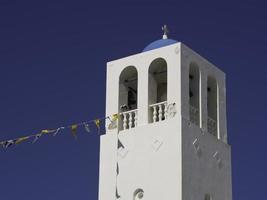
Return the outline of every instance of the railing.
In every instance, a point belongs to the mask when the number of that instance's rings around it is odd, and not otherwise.
[[[120,128],[121,126],[121,130],[124,130],[133,128],[137,126],[137,109],[133,110],[132,110],[120,113],[121,119],[121,123]]]
[[[207,128],[209,133],[215,136],[217,136],[217,121],[209,117],[208,116],[207,124]]]
[[[153,104],[149,106],[151,110],[152,114],[152,120],[153,124],[155,122],[162,121],[166,119],[167,119],[167,101],[163,101],[165,102],[161,102],[159,103]]]
[[[190,121],[195,124],[198,125],[199,125],[199,109],[195,108],[194,106],[190,105],[189,110],[190,108],[189,112],[190,116]]]

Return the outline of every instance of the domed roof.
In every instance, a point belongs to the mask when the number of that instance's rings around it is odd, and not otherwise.
[[[142,52],[144,52],[159,48],[170,45],[177,43],[177,41],[172,39],[160,39],[158,40],[157,40],[151,43],[144,48]]]

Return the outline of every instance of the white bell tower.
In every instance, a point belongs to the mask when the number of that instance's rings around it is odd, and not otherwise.
[[[146,47],[142,53],[116,60],[107,63],[106,110],[106,116],[111,116],[116,113],[120,113],[120,117],[115,128],[109,126],[109,120],[106,125],[107,133],[101,136],[100,159],[99,200],[135,200],[139,199],[150,200],[232,200],[231,165],[231,148],[227,142],[225,88],[225,74],[219,69],[183,44],[167,38],[167,30],[165,26],[163,39],[155,41]]]

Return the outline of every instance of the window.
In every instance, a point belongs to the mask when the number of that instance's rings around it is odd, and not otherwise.
[[[199,68],[196,63],[191,63],[189,67],[189,93],[188,91],[189,99],[189,111],[190,121],[195,124],[199,126],[200,124],[200,75]]]
[[[149,96],[148,100],[149,108],[149,122],[153,122],[160,121],[164,120],[166,118],[167,102],[167,62],[162,58],[158,58],[151,62],[151,63],[149,67],[148,88]]]
[[[137,126],[137,110],[138,90],[138,74],[136,68],[133,66],[128,66],[121,72],[119,80],[119,112],[122,113],[122,118],[120,118],[119,125],[119,130],[131,129],[132,128]]]
[[[120,76],[119,91],[119,100],[120,112],[122,112],[135,109],[137,108],[137,79],[138,81],[137,75],[137,71],[135,67],[134,66],[131,66],[127,67],[122,71]]]
[[[207,86],[207,100],[208,118],[207,124],[208,126],[208,132],[213,135],[216,136],[217,136],[218,133],[217,128],[217,120],[218,122],[217,115],[217,94],[217,82],[215,78],[210,76],[208,77]]]

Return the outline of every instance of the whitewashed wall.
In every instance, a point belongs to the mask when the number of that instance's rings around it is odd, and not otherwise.
[[[138,126],[130,130],[118,131],[118,129],[108,130],[106,134],[101,136],[99,200],[106,200],[115,199],[116,187],[121,200],[133,199],[133,192],[139,188],[145,191],[143,199],[160,200],[164,199],[177,200],[188,200],[203,199],[206,193],[213,195],[216,200],[232,200],[231,173],[231,164],[230,147],[227,143],[225,89],[225,76],[223,72],[181,43],[177,43],[169,46],[138,54],[107,63],[106,116],[119,112],[119,81],[120,73],[128,66],[135,66],[138,73]],[[149,95],[151,91],[148,87],[148,72],[150,63],[157,58],[166,59],[168,72],[167,103],[176,103],[177,114],[173,117],[161,122],[148,123]],[[189,123],[189,106],[188,87],[189,65],[192,61],[196,62],[200,68],[202,86],[200,111],[201,115],[201,128]],[[207,75],[214,75],[218,82],[219,97],[218,101],[219,137],[215,137],[207,132],[207,104],[206,100],[207,94]],[[201,153],[197,152],[193,143],[197,139]],[[117,145],[119,139],[125,148],[118,149]],[[219,167],[217,159],[221,159]]]

